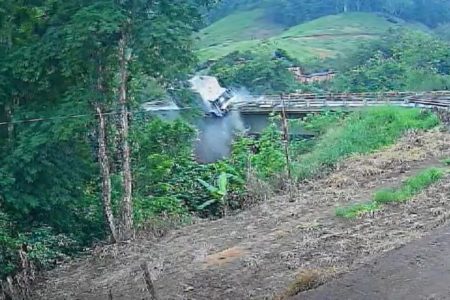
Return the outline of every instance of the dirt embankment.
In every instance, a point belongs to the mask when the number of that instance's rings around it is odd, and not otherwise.
[[[369,200],[375,190],[383,187],[400,185],[401,181],[422,169],[440,164],[440,159],[450,156],[450,134],[439,132],[409,134],[396,145],[370,155],[354,157],[341,163],[333,174],[324,178],[303,184],[298,190],[295,204],[284,197],[276,197],[248,211],[213,222],[200,223],[171,233],[159,242],[140,240],[128,245],[110,248],[98,255],[63,266],[46,274],[46,279],[37,287],[35,297],[43,299],[111,299],[109,294],[115,299],[147,299],[148,295],[140,268],[142,261],[150,264],[158,299],[284,299],[307,287],[311,287],[367,263],[382,254],[423,236],[435,228],[447,223],[450,216],[450,175],[446,176],[443,180],[407,203],[387,206],[378,212],[350,221],[337,218],[334,211],[337,206]],[[306,279],[302,274],[313,274],[307,283],[297,283],[298,278]]]

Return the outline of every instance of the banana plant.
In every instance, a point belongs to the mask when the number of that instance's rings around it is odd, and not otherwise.
[[[227,205],[226,204],[226,198],[228,194],[229,179],[234,179],[239,181],[240,180],[237,176],[223,172],[218,176],[215,186],[201,179],[198,179],[199,183],[206,188],[213,198],[198,206],[197,209],[202,210],[214,204],[218,203],[223,206]]]

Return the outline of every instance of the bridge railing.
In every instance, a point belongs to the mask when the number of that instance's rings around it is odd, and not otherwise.
[[[307,108],[341,107],[375,106],[390,103],[397,105],[410,106],[429,106],[450,108],[450,91],[436,91],[434,92],[392,92],[370,93],[332,93],[304,94],[293,93],[289,94],[253,96],[250,100],[233,104],[237,107],[245,109],[267,109],[280,107],[283,103],[286,108],[299,108],[303,107]]]

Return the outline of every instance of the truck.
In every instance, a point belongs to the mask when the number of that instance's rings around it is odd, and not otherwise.
[[[224,117],[228,113],[230,105],[234,97],[233,92],[229,89],[223,88],[220,84],[217,78],[212,76],[198,76],[193,77],[190,81],[192,90],[197,93],[200,97],[203,103],[203,105],[207,114],[218,118]]]

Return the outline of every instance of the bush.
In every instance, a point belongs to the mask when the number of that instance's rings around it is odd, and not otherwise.
[[[12,275],[20,270],[20,266],[19,249],[26,249],[29,260],[39,269],[48,269],[55,266],[58,262],[67,259],[70,255],[75,253],[80,250],[79,244],[72,239],[63,234],[57,234],[49,227],[39,227],[25,233],[16,233],[16,230],[5,215],[0,213],[0,279],[4,279],[7,275]]]
[[[4,278],[8,275],[16,270],[16,266],[18,261],[17,250],[18,250],[17,243],[17,238],[13,234],[13,230],[11,222],[6,214],[0,212],[0,279]]]
[[[294,76],[287,68],[290,64],[283,60],[277,59],[273,59],[269,56],[255,54],[247,51],[243,53],[239,52],[234,52],[218,60],[211,68],[210,74],[218,77],[223,86],[240,88],[245,87],[251,92],[257,94],[263,94],[282,93],[294,91],[300,86]]]
[[[304,118],[300,124],[304,129],[308,131],[317,135],[322,135],[328,131],[332,127],[337,125],[341,121],[344,116],[344,112],[340,111],[326,111],[319,114],[309,114]]]
[[[139,226],[145,223],[145,222],[161,215],[177,217],[187,215],[188,211],[181,201],[173,197],[167,196],[169,197],[150,197],[146,198],[140,197],[136,197],[133,202],[134,206],[134,219],[137,225]]]
[[[450,166],[450,158],[447,158],[443,160],[443,163],[448,166]]]
[[[281,133],[276,123],[272,122],[272,124],[267,127],[262,134],[260,139],[257,144],[258,150],[256,154],[252,156],[251,161],[252,166],[253,166],[258,174],[262,178],[267,179],[281,173],[285,170],[286,166],[286,160],[285,155],[283,151],[283,146],[281,140]]]

